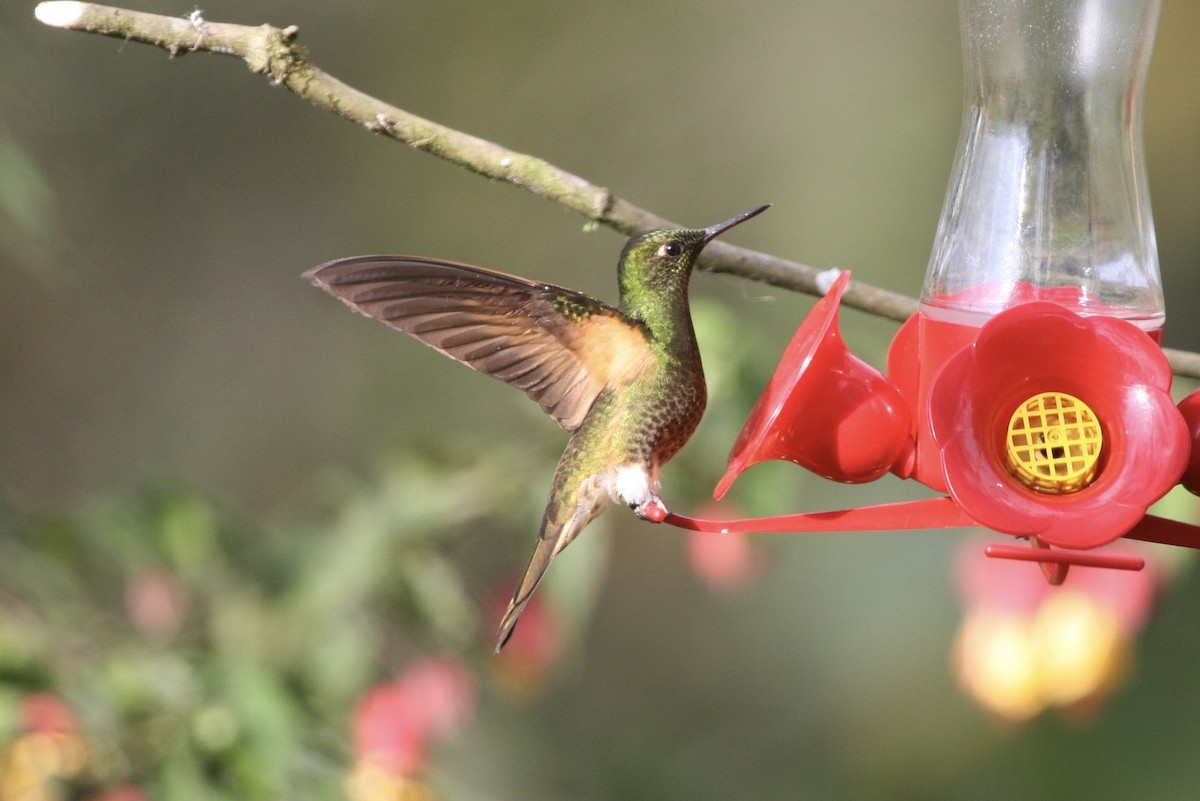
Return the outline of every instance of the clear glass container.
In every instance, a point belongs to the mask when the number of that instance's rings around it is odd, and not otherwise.
[[[953,325],[979,326],[994,314],[1021,301],[1040,299],[1054,300],[1078,313],[1118,316],[1150,332],[1162,328],[1164,306],[1142,149],[1142,94],[1161,0],[959,0],[965,77],[965,107],[959,148],[923,290],[921,311],[932,320]]]

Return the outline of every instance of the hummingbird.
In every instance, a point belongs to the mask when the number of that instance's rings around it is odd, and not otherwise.
[[[697,427],[706,405],[706,384],[687,299],[690,277],[699,254],[715,237],[768,209],[766,204],[704,229],[669,228],[649,231],[627,240],[618,263],[619,302],[617,308],[572,289],[455,262],[416,256],[361,256],[335,260],[310,269],[303,277],[360,313],[406,333],[452,359],[523,390],[571,435],[556,469],[533,555],[499,626],[497,654],[508,641],[520,615],[552,561],[599,513],[615,502],[627,505],[644,518],[652,506],[659,505],[660,468],[679,451]]]

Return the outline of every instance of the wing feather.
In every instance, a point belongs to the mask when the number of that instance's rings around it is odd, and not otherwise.
[[[644,328],[613,307],[570,289],[453,262],[410,256],[363,256],[329,262],[305,273],[306,278],[359,312],[409,334],[447,356],[523,390],[568,431],[579,427],[601,389],[623,371],[640,368],[652,356]]]

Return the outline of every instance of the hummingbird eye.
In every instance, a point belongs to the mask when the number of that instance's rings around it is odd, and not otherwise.
[[[665,256],[672,258],[680,256],[683,252],[683,247],[679,242],[672,240],[663,245],[659,250],[659,254]]]

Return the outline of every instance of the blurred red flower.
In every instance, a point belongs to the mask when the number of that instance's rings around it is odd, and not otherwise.
[[[563,652],[564,636],[561,625],[540,595],[534,595],[523,610],[520,620],[504,648],[489,661],[493,677],[501,691],[516,699],[527,700],[537,695],[546,685]],[[511,594],[511,590],[501,589],[494,594],[489,607],[489,619],[495,628],[506,611]]]
[[[688,560],[694,574],[708,586],[715,589],[733,589],[756,583],[765,572],[767,565],[766,552],[744,532],[723,531],[718,533],[693,531],[688,534],[686,543]],[[707,505],[700,510],[700,516],[716,520],[733,519],[738,516],[738,510],[728,503]]]
[[[122,785],[109,789],[95,795],[88,796],[86,801],[149,801],[149,796],[141,789],[133,785]]]
[[[688,560],[695,575],[710,587],[718,589],[731,589],[755,583],[764,573],[766,566],[765,553],[752,542],[748,534],[741,532],[710,533],[693,531],[688,534],[687,545]]]
[[[474,677],[468,669],[453,656],[423,658],[411,664],[396,681],[374,686],[363,695],[354,713],[353,734],[354,753],[360,762],[368,762],[391,776],[414,776],[424,769],[431,743],[450,737],[473,713],[476,689]]]
[[[430,737],[425,724],[425,714],[419,699],[411,692],[397,683],[374,686],[361,699],[354,714],[353,735],[354,752],[359,760],[369,762],[394,775],[413,775],[422,771],[425,764]]]
[[[134,626],[143,634],[167,640],[176,634],[181,627],[188,611],[189,601],[181,582],[176,576],[164,571],[148,571],[130,577],[126,585],[125,602],[127,612]]]
[[[44,691],[30,694],[23,698],[20,705],[20,718],[23,729],[33,734],[72,733],[77,732],[77,724],[74,714],[61,698],[53,693]]]
[[[47,799],[51,801],[64,797],[66,783],[81,774],[87,761],[87,747],[79,733],[75,715],[60,697],[50,692],[36,692],[22,699],[19,710],[20,722],[23,732],[8,744],[0,755],[0,799]]]
[[[476,697],[476,683],[472,672],[456,657],[440,656],[421,659],[411,664],[404,672],[396,684],[400,690],[417,699],[419,708],[423,718],[423,727],[430,737],[441,740],[449,739],[473,714]]]

